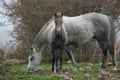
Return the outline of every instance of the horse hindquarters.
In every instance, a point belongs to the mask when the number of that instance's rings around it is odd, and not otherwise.
[[[110,44],[108,40],[107,39],[102,41],[101,40],[97,40],[103,53],[103,56],[101,68],[105,68],[106,66],[107,54],[107,52],[108,50],[111,55],[113,64],[113,66],[115,66],[116,68],[117,64],[115,58],[114,50],[112,46]]]
[[[102,51],[103,55],[102,63],[101,68],[106,68],[106,64],[107,56],[107,44],[108,46],[107,41],[103,41],[97,40]]]

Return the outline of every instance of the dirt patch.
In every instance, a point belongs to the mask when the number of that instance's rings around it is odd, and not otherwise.
[[[101,72],[100,70],[99,79],[100,80],[120,80],[120,72],[119,71],[113,72],[111,72],[103,70]]]
[[[5,65],[14,66],[12,65],[17,65],[21,63],[21,61],[17,59],[9,59],[11,60],[6,60],[2,63]]]
[[[52,77],[57,77],[64,78],[61,80],[76,80],[75,77],[64,74],[53,73],[51,76]]]
[[[9,71],[7,70],[3,70],[5,71],[0,71],[0,75],[3,77],[8,75],[9,73]]]

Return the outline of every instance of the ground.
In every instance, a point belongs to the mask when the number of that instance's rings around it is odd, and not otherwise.
[[[120,80],[120,66],[119,64],[118,71],[116,71],[112,70],[112,66],[107,66],[107,68],[103,71],[100,72],[100,68],[100,64],[94,63],[78,63],[79,69],[79,70],[75,72],[75,71],[72,70],[72,65],[70,63],[64,62],[63,65],[63,72],[60,72],[56,74],[53,74],[51,71],[51,63],[49,62],[44,62],[39,65],[39,70],[33,73],[31,72],[27,72],[26,67],[27,69],[27,62],[21,62],[23,63],[13,65],[1,64],[0,67],[0,80],[98,80],[100,73],[101,73],[102,76],[100,80]]]

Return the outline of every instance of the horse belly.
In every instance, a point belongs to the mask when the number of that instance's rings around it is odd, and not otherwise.
[[[89,41],[93,36],[93,34],[89,34],[88,32],[81,32],[83,33],[79,32],[78,33],[74,34],[76,33],[71,33],[71,35],[68,35],[68,44],[71,43],[83,44]]]

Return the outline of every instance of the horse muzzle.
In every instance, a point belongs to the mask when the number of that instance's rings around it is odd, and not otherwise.
[[[27,71],[30,72],[34,72],[35,70],[35,68],[27,68]]]

